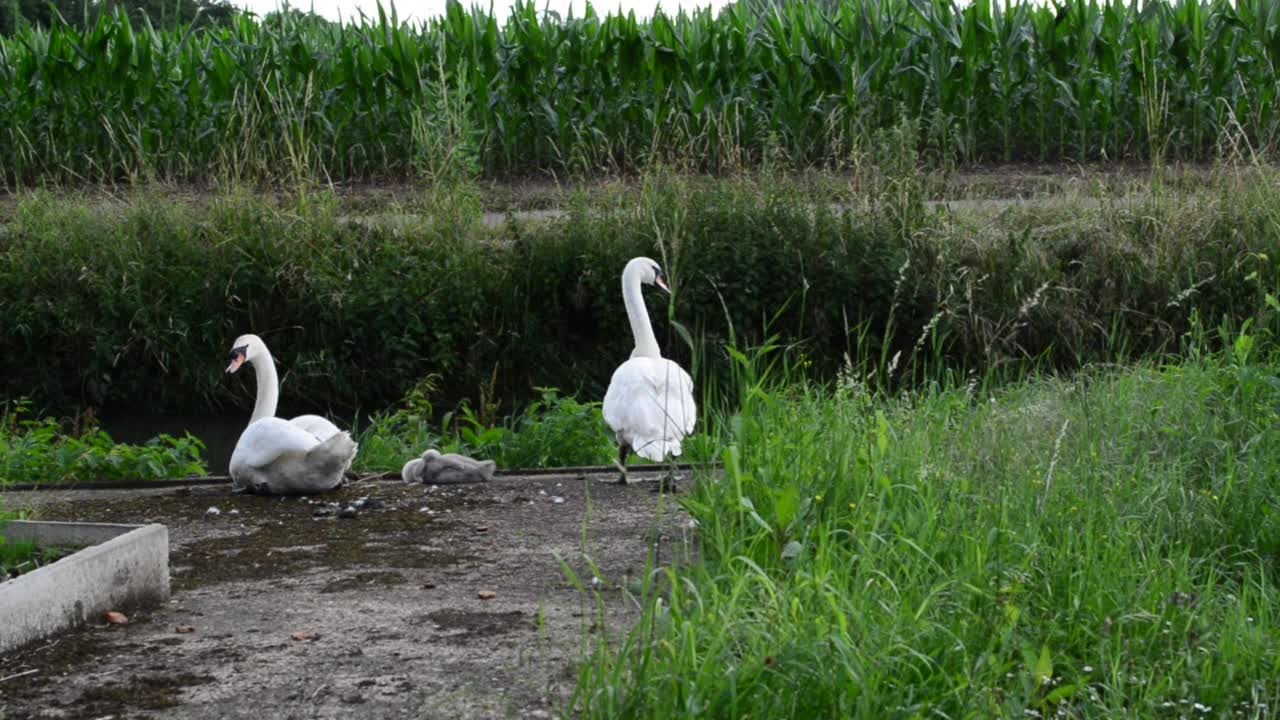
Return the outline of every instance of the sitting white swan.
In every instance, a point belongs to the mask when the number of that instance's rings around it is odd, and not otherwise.
[[[421,457],[408,461],[403,467],[401,473],[402,481],[407,484],[455,484],[488,482],[492,480],[497,464],[491,460],[481,461],[461,455],[452,453],[441,454],[437,449],[427,449]]]
[[[257,397],[250,423],[239,439],[230,460],[230,472],[234,491],[268,494],[301,494],[327,491],[340,485],[359,447],[347,432],[339,430],[331,421],[316,415],[304,415],[288,420],[275,417],[279,385],[273,358],[263,341],[257,335],[247,334],[235,339],[226,373],[234,373],[245,363],[253,364],[257,385]]]
[[[692,379],[686,371],[674,362],[661,356],[642,295],[642,284],[652,284],[669,293],[657,262],[644,257],[637,257],[628,262],[622,274],[623,298],[635,342],[630,358],[614,371],[603,402],[603,417],[615,433],[619,446],[620,485],[627,483],[626,460],[631,451],[649,460],[660,462],[667,456],[679,456],[682,452],[682,440],[695,429],[696,413]]]

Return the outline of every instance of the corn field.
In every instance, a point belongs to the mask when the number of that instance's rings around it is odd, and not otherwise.
[[[454,2],[441,18],[413,26],[386,12],[339,26],[287,12],[259,20],[244,14],[225,27],[162,31],[118,13],[105,15],[83,32],[64,25],[0,38],[0,181],[10,186],[52,181],[275,179],[331,179],[485,173],[626,171],[670,161],[713,173],[772,162],[840,167],[870,150],[886,127],[910,127],[926,157],[941,162],[1199,159],[1225,154],[1270,155],[1277,145],[1280,0],[1152,0],[1144,4],[1071,0],[1056,6],[979,0],[962,7],[951,0],[842,0],[835,9],[802,1],[769,8],[745,4],[640,22],[632,16],[547,17],[532,4],[517,6],[505,23]]]

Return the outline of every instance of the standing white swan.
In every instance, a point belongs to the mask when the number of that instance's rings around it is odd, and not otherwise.
[[[273,359],[264,342],[257,335],[247,334],[235,339],[226,373],[234,373],[245,363],[253,364],[256,376],[257,397],[249,425],[239,438],[229,463],[234,491],[268,494],[301,494],[327,491],[340,485],[359,447],[347,432],[339,430],[331,421],[316,415],[304,415],[288,420],[275,417],[279,388],[278,378]]]
[[[622,274],[623,298],[635,342],[630,358],[614,371],[603,402],[603,416],[619,443],[620,484],[627,483],[626,460],[631,451],[649,460],[660,462],[667,456],[679,456],[682,452],[682,440],[695,429],[696,413],[692,379],[686,371],[674,362],[661,356],[642,295],[642,284],[652,284],[669,293],[658,264],[649,258],[637,257],[628,262]]]

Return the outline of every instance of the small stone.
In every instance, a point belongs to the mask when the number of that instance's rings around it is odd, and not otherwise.
[[[340,519],[355,519],[358,515],[358,511],[354,506],[349,506],[337,512],[337,517]]]
[[[221,511],[218,507],[212,506],[207,509],[206,514],[209,515],[220,515]]]
[[[431,512],[430,508],[426,506],[422,506],[418,511],[420,513],[426,513]]]
[[[489,529],[489,528],[485,526],[483,526],[475,528],[475,532],[480,533],[487,533]]]
[[[105,614],[105,618],[108,623],[119,625],[128,624],[129,620],[127,616],[122,613],[115,611],[109,611]]]
[[[479,591],[478,594],[479,599],[484,600],[488,600],[492,599],[496,597],[496,593],[492,591],[485,590],[483,591]]]
[[[357,690],[343,695],[340,699],[343,704],[360,704],[365,702],[365,700],[361,694]]]
[[[312,631],[298,631],[291,634],[291,639],[295,641],[314,641],[319,638],[319,634]]]
[[[240,514],[240,513],[239,509],[231,509],[228,514],[236,515]]]
[[[195,628],[191,626],[175,626],[175,632],[179,634],[183,634],[190,633],[194,632]]]
[[[551,496],[551,500],[553,504],[562,504],[566,501],[562,496]]]
[[[434,589],[438,586],[434,583],[428,582],[421,585],[421,589]]]
[[[318,507],[313,510],[313,517],[329,517],[334,515],[338,512],[336,506],[325,505],[325,506]]]

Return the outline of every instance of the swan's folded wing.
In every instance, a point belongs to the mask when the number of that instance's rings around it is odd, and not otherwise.
[[[691,377],[675,363],[667,359],[635,358],[621,365],[612,378],[604,402],[604,417],[609,426],[632,441],[633,449],[643,456],[649,456],[640,447],[657,443],[665,446],[652,449],[659,457],[667,451],[664,441],[672,445],[671,450],[678,452],[681,438],[693,431],[696,420],[696,404],[692,396],[693,385]]]
[[[653,383],[641,369],[643,357],[630,360],[618,367],[611,378],[604,400],[602,410],[605,421],[615,432],[627,433],[633,430],[638,422],[642,422],[644,417],[640,412],[641,401],[654,396]]]
[[[241,436],[233,455],[233,464],[242,464],[251,467],[264,467],[287,455],[305,456],[308,451],[319,443],[315,435],[283,419],[268,416],[252,423]]]
[[[312,414],[292,418],[289,422],[295,426],[314,435],[318,440],[324,441],[341,431],[334,423],[324,417]]]
[[[690,375],[677,364],[669,360],[663,360],[667,365],[668,374],[665,375],[666,400],[664,407],[668,415],[677,426],[687,435],[692,433],[696,424],[697,410],[693,394],[693,381]]]

